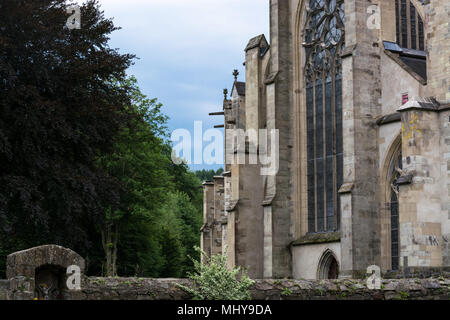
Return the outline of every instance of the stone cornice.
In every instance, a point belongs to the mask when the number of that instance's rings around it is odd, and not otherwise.
[[[344,183],[341,187],[338,192],[341,194],[350,193],[353,189],[354,185],[351,181],[350,183]]]
[[[339,242],[341,238],[341,236],[340,232],[329,232],[327,233],[314,233],[308,234],[296,240],[291,243],[291,246],[298,246],[312,244],[324,243]]]
[[[356,50],[357,44],[355,44],[345,48],[342,53],[341,56],[342,59],[352,56],[355,50]]]
[[[376,120],[377,125],[380,126],[391,123],[401,121],[401,115],[398,111],[394,113],[382,116]]]
[[[268,75],[267,76],[264,81],[264,84],[267,85],[273,84],[276,80],[277,77],[279,73],[279,71],[275,71],[277,72],[273,72]]]
[[[421,101],[413,99],[409,101],[403,105],[398,109],[396,110],[399,112],[403,112],[412,110],[431,111],[437,112],[444,111],[449,109],[449,104],[445,104],[443,105],[433,98],[426,98],[422,100]]]
[[[228,205],[225,209],[228,213],[229,212],[234,211],[239,201],[240,200],[234,200],[230,201]]]

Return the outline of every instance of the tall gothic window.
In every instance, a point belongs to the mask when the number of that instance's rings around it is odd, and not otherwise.
[[[307,138],[308,229],[309,233],[334,231],[340,229],[340,206],[338,192],[343,180],[342,81],[341,53],[344,48],[344,0],[308,0],[306,6],[307,16],[303,34],[306,59],[304,70],[306,90]]]
[[[401,47],[406,48],[424,51],[424,26],[423,21],[413,3],[409,0],[395,0],[396,12],[396,30],[397,42]]]
[[[399,191],[397,181],[400,176],[400,173],[402,169],[402,160],[401,145],[393,156],[389,167],[389,171],[390,195],[390,203],[389,203],[391,218],[391,262],[392,270],[398,270],[399,266],[399,210],[398,195]]]

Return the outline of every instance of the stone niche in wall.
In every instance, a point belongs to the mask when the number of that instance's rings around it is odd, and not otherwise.
[[[85,262],[83,258],[72,250],[55,245],[45,245],[18,252],[11,254],[7,257],[7,270],[6,274],[10,284],[10,290],[9,295],[10,299],[19,300],[37,299],[40,300],[57,300],[70,299],[71,295],[66,284],[67,278],[66,271],[69,266],[79,266],[82,275],[85,268]]]
[[[45,265],[36,269],[35,274],[35,280],[34,297],[40,300],[62,300],[65,295],[65,276],[66,270],[60,267],[52,265]]]

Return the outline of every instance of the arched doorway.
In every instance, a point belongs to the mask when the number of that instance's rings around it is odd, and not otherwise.
[[[321,258],[319,262],[318,273],[318,279],[338,279],[339,275],[339,264],[334,254],[331,250],[327,249],[324,253]]]

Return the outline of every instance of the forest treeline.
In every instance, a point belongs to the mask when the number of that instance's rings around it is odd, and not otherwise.
[[[5,277],[6,257],[9,253],[44,244],[57,244],[73,249],[87,259],[87,275],[162,277],[182,277],[194,267],[188,256],[198,258],[194,246],[199,245],[199,230],[202,224],[202,174],[197,177],[185,164],[175,165],[171,159],[171,146],[168,140],[167,118],[161,111],[161,104],[142,93],[135,78],[127,75],[127,70],[133,63],[134,55],[120,53],[108,45],[110,33],[118,29],[110,19],[106,19],[97,1],[88,1],[81,7],[82,29],[70,30],[65,26],[68,17],[65,0],[2,1],[0,15],[0,277]]]
[[[195,174],[202,182],[207,181],[213,181],[214,176],[221,176],[224,171],[222,168],[220,168],[216,170],[211,169],[209,170],[204,169],[195,171]]]

